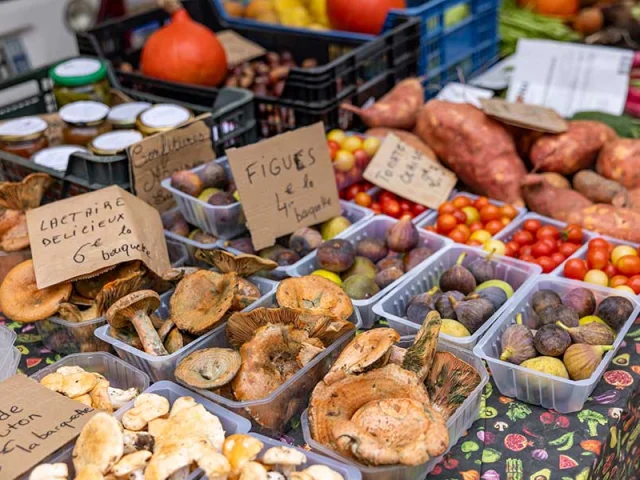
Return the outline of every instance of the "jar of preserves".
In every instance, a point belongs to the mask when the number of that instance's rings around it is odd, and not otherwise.
[[[80,101],[66,105],[59,110],[59,116],[64,123],[63,130],[64,143],[74,145],[87,146],[98,136],[111,131],[112,125],[106,120],[110,109],[105,104],[93,101]]]
[[[131,145],[143,139],[143,135],[139,132],[135,130],[114,130],[114,131],[103,134],[95,138],[90,145],[90,150],[95,154],[101,156],[109,156],[116,155],[125,151]]]
[[[136,121],[139,114],[152,106],[152,104],[147,102],[131,102],[122,104],[112,107],[109,113],[108,118],[114,129],[130,130],[136,128]]]
[[[65,172],[71,155],[79,152],[88,154],[90,153],[87,149],[74,145],[61,145],[57,146],[46,148],[38,152],[31,157],[32,161],[37,164],[61,172]]]
[[[49,70],[49,75],[54,84],[54,94],[59,108],[67,104],[78,101],[89,100],[110,104],[110,86],[107,77],[107,66],[98,59],[81,57],[62,62]]]
[[[25,158],[29,158],[35,153],[47,147],[48,143],[46,133],[48,126],[47,121],[35,116],[30,116],[7,121],[0,124],[0,150]]]
[[[172,104],[158,104],[144,111],[139,115],[136,123],[138,130],[147,136],[157,133],[168,131],[189,121],[193,118],[192,114],[187,108]]]

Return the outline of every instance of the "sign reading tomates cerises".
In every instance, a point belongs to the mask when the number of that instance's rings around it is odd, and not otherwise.
[[[298,228],[314,225],[341,214],[341,210],[334,173],[322,122],[311,126],[298,129],[243,148],[226,150],[229,162],[241,201],[254,247],[260,249],[273,245],[277,237],[294,232]]]

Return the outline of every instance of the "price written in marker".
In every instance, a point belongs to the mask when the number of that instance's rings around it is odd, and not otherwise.
[[[427,157],[417,150],[401,141],[396,135],[389,134],[368,166],[363,175],[365,179],[406,199],[435,209],[448,198],[457,181],[457,177],[450,171],[439,164],[436,160]]]

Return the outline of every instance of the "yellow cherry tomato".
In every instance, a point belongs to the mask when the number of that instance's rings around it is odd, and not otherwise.
[[[348,136],[341,144],[341,148],[350,152],[354,152],[357,150],[362,148],[363,142],[359,137],[355,136]]]
[[[327,139],[330,141],[334,141],[340,145],[342,145],[342,143],[347,137],[344,131],[343,131],[339,129],[335,129],[330,131],[327,135]]]
[[[619,245],[614,248],[611,254],[611,260],[614,265],[617,265],[619,259],[625,256],[630,255],[637,256],[638,252],[633,247],[626,245]]]
[[[493,252],[497,255],[504,255],[506,251],[506,246],[503,242],[493,239],[489,239],[491,240],[486,241],[483,246],[483,250],[489,252]]]
[[[482,244],[483,244],[490,240],[492,236],[491,233],[486,230],[482,229],[475,231],[470,235],[470,240],[474,240],[478,241]]]

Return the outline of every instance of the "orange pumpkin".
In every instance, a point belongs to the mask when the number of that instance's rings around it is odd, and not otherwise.
[[[207,86],[217,86],[223,81],[227,74],[228,67],[225,51],[213,32],[206,27],[192,20],[188,13],[183,7],[179,0],[161,0],[165,9],[171,14],[171,22],[153,33],[146,42],[142,51],[140,64],[142,73],[154,78],[169,81]]]

